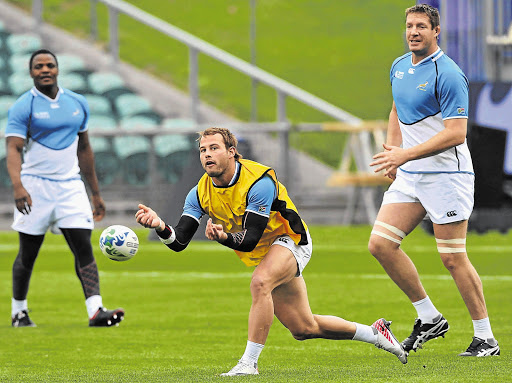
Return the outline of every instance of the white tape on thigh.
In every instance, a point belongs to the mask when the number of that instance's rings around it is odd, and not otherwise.
[[[436,237],[436,242],[439,244],[466,244],[466,238],[454,239],[450,239],[446,240],[442,239],[437,239]]]
[[[402,239],[405,238],[406,234],[401,230],[393,226],[383,222],[379,221],[375,221],[375,224],[383,227],[402,238]]]
[[[466,248],[464,247],[459,248],[445,247],[440,247],[438,246],[437,248],[439,253],[459,253],[466,252]]]
[[[444,244],[448,245],[453,244],[466,244],[466,238],[446,239],[440,239],[436,238],[436,241],[438,245],[437,248],[439,253],[457,253],[466,252],[466,248],[464,247],[453,247],[439,246],[440,244]]]
[[[379,231],[373,230],[372,230],[371,234],[374,234],[389,240],[396,243],[400,245],[401,244],[401,240],[394,238],[389,235]]]

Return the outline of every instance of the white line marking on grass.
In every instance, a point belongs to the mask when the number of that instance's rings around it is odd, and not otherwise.
[[[100,276],[110,277],[114,276],[118,277],[135,278],[156,278],[168,280],[186,280],[209,279],[240,279],[245,278],[250,279],[252,273],[247,272],[231,273],[190,272],[164,272],[158,271],[148,272],[126,271],[121,272],[105,271],[100,271]],[[337,277],[344,279],[350,278],[351,279],[389,280],[390,278],[385,274],[355,274],[311,273],[306,273],[305,278],[314,278]],[[488,281],[512,281],[512,275],[484,275],[479,278]],[[426,280],[441,280],[452,281],[452,276],[440,274],[438,275],[428,275],[421,275],[420,278]]]

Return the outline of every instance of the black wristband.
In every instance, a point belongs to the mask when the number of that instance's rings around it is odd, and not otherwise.
[[[172,229],[166,223],[164,230],[160,232],[155,229],[156,232],[159,237],[163,239],[169,239],[172,234]]]

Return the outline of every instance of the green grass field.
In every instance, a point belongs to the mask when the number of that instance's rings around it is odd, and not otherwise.
[[[18,329],[10,328],[11,268],[17,249],[16,233],[10,232],[0,233],[0,354],[0,382],[208,382],[237,380],[217,376],[232,367],[244,351],[247,331],[247,318],[250,302],[249,286],[251,269],[245,267],[231,250],[210,242],[194,242],[182,253],[173,253],[158,242],[147,242],[147,231],[137,230],[141,242],[138,254],[131,261],[120,263],[110,261],[100,253],[97,243],[100,231],[96,230],[93,235],[94,246],[100,271],[104,303],[109,307],[122,306],[127,312],[125,320],[118,328],[88,328],[85,307],[80,285],[74,273],[73,258],[61,236],[48,235],[35,268],[28,299],[32,318],[39,327]],[[435,303],[452,325],[446,338],[430,341],[421,352],[411,354],[408,365],[403,365],[393,356],[362,342],[313,340],[298,343],[276,319],[259,363],[260,375],[238,380],[267,382],[510,382],[512,336],[510,292],[512,288],[512,234],[504,235],[493,233],[482,236],[471,234],[468,239],[469,254],[483,281],[494,334],[500,342],[502,353],[500,357],[480,359],[456,357],[469,345],[473,331],[471,321],[453,281],[437,256],[434,239],[418,229],[404,241],[403,247],[415,261],[424,285]],[[400,340],[409,335],[416,313],[406,298],[388,278],[366,249],[370,227],[329,227],[313,226],[314,256],[304,272],[313,313],[340,315],[346,319],[369,324],[381,316],[394,321],[392,328]]]

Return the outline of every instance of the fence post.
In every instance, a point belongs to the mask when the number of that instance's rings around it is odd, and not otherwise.
[[[32,7],[32,15],[34,23],[33,24],[33,29],[36,33],[39,30],[42,24],[43,20],[43,0],[33,0]]]
[[[98,40],[98,30],[97,9],[97,0],[90,0],[90,39],[95,42]]]
[[[293,186],[287,182],[289,181],[291,182],[289,162],[289,156],[290,152],[289,147],[289,126],[287,126],[287,130],[279,132],[280,150],[280,163],[281,173],[279,177],[281,181],[284,185],[289,185],[286,187],[290,188]],[[288,123],[286,113],[286,94],[281,91],[277,91],[277,118],[278,122]]]
[[[117,65],[119,62],[119,43],[118,12],[115,8],[109,6],[108,12],[109,14],[109,48],[111,56],[113,69],[117,71]]]
[[[199,108],[199,97],[198,74],[198,50],[189,46],[189,89],[191,104],[191,117],[196,123],[200,123]]]

